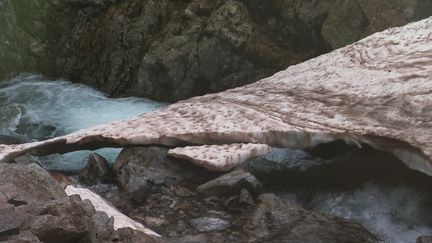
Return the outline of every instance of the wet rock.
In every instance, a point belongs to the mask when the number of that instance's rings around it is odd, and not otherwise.
[[[93,153],[89,155],[88,161],[85,167],[80,173],[80,179],[87,184],[91,185],[95,184],[99,184],[102,183],[107,180],[110,173],[110,166],[108,162],[105,158],[100,155],[96,153]]]
[[[242,169],[239,169],[226,174],[219,177],[202,185],[198,186],[197,191],[204,194],[209,195],[217,195],[215,196],[230,194],[238,194],[242,189],[246,189],[256,195],[262,191],[263,187],[261,183],[251,174]]]
[[[274,176],[278,174],[290,171],[301,172],[306,171],[314,167],[319,166],[330,163],[328,160],[321,159],[317,157],[312,156],[303,150],[289,149],[273,148],[269,154],[248,160],[243,166],[243,170],[244,169],[252,174],[260,177],[269,176]],[[348,150],[346,146],[344,147]]]
[[[219,218],[203,217],[201,218],[197,218],[190,221],[190,222],[195,229],[200,232],[221,231],[228,229],[231,225],[228,221]]]
[[[418,236],[416,243],[432,243],[432,236],[420,236],[419,238]]]
[[[246,227],[249,231],[252,237],[260,241],[289,242],[369,242],[378,242],[378,239],[372,234],[366,230],[359,224],[338,218],[306,210],[295,204],[286,204],[279,198],[273,194],[261,194],[258,199],[258,205]]]

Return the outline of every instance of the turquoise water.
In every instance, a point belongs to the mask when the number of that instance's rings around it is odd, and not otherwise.
[[[34,75],[22,75],[13,79],[0,83],[0,138],[12,140],[12,142],[27,142],[47,139],[69,133],[100,124],[132,117],[139,114],[154,110],[164,105],[144,98],[123,98],[117,99],[109,98],[104,94],[87,86],[75,84],[61,80],[47,80],[40,76]],[[48,169],[74,171],[81,169],[85,164],[89,151],[82,151],[61,155],[49,156],[40,158],[42,164]],[[112,161],[117,155],[120,149],[103,149],[97,151]]]

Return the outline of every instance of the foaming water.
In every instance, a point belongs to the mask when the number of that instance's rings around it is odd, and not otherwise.
[[[432,211],[430,205],[430,198],[426,193],[406,186],[388,187],[378,186],[373,183],[367,183],[363,187],[351,192],[323,193],[317,194],[310,206],[317,210],[349,219],[354,219],[382,238],[384,242],[399,243],[416,242],[417,237],[424,235],[432,235],[431,220]]]
[[[66,134],[100,124],[123,119],[154,110],[164,105],[163,104],[142,98],[130,98],[112,99],[107,97],[102,93],[84,85],[73,84],[63,80],[52,81],[46,80],[39,76],[31,75],[24,75],[5,82],[0,85],[0,134],[21,142],[25,142],[37,140],[42,140]],[[49,156],[42,159],[42,163],[50,169],[69,170],[77,170],[83,167],[86,158],[89,152],[76,152],[60,156]],[[104,149],[97,151],[112,160],[118,154],[118,149]]]
[[[336,188],[329,188],[318,190],[319,186],[317,181],[316,188],[310,188],[306,189],[299,185],[294,190],[290,189],[286,189],[278,190],[278,195],[286,201],[298,203],[309,209],[337,216],[343,218],[356,221],[361,224],[371,232],[378,236],[383,242],[390,243],[415,243],[417,238],[424,235],[432,235],[432,196],[428,185],[424,185],[424,188],[409,182],[401,181],[397,184],[390,184],[377,181],[373,182],[369,180],[358,186],[349,190],[343,190]],[[309,161],[311,158],[306,156],[304,152],[300,152],[296,150],[282,149],[278,149],[263,157],[268,160],[269,166],[286,169],[302,167],[296,171],[304,171],[309,163],[310,166],[317,165],[324,162],[318,160],[314,163]],[[308,162],[300,165],[299,161],[303,163]],[[280,163],[275,165],[270,163]],[[389,173],[393,172],[389,169]]]

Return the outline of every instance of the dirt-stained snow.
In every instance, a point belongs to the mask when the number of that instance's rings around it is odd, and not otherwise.
[[[197,97],[168,106],[162,109],[133,118],[84,130],[59,138],[37,143],[11,146],[0,146],[0,160],[5,161],[27,152],[44,154],[107,146],[117,146],[158,144],[172,146],[247,143],[266,144],[270,146],[299,148],[310,147],[337,139],[342,139],[349,143],[356,144],[365,143],[394,154],[410,167],[432,175],[432,18],[430,18],[403,27],[395,28],[373,35],[353,44],[289,68],[270,77],[249,85],[214,94]],[[225,151],[214,149],[216,154]]]

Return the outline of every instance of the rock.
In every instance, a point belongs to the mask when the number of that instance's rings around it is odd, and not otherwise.
[[[174,101],[238,86],[258,80],[288,66],[348,44],[374,32],[430,16],[432,9],[430,2],[420,0],[400,1],[387,0],[377,1],[353,1],[345,0],[309,1],[295,0],[288,3],[281,1],[265,1],[237,0],[172,2],[167,0],[138,2],[129,0],[112,3],[108,1],[91,1],[85,5],[83,0],[64,0],[60,2],[57,20],[58,37],[53,43],[51,52],[55,53],[55,76],[64,77],[89,84],[105,91],[112,95],[132,94],[162,100]]]
[[[184,243],[203,242],[208,242],[212,240],[204,234],[198,234],[196,235],[187,235],[180,237],[169,238],[166,242],[171,243]]]
[[[175,190],[176,195],[180,197],[190,197],[195,195],[195,193],[191,191],[186,188],[182,187],[176,187]]]
[[[222,231],[227,229],[231,226],[229,222],[225,220],[217,218],[203,217],[201,218],[197,218],[190,221],[190,222],[195,229],[200,232],[218,231]]]
[[[360,5],[357,1],[343,0],[335,0],[329,12],[329,15],[324,22],[322,28],[322,34],[325,40],[335,49],[339,48],[356,41],[363,37],[365,30],[369,24],[369,19],[364,13]]]
[[[158,239],[150,236],[149,235],[137,230],[134,230],[130,228],[120,228],[118,231],[119,238],[121,242],[134,243],[153,243],[162,242]]]
[[[49,173],[56,181],[62,188],[66,188],[68,186],[73,184],[77,184],[78,182],[78,178],[74,178],[66,175],[60,172],[53,171],[49,171]]]
[[[119,238],[118,237],[118,233],[114,230],[114,219],[112,216],[111,218],[105,213],[100,211],[96,211],[96,212],[92,217],[94,223],[92,231],[93,232],[90,236],[90,240],[93,242],[100,242],[104,240],[114,241]]]
[[[39,239],[33,234],[29,231],[22,231],[18,235],[14,237],[10,237],[9,240],[5,241],[2,241],[2,243],[40,243]]]
[[[107,92],[111,95],[137,95],[163,100],[175,101],[197,95],[219,91],[253,82],[289,66],[345,45],[374,32],[430,16],[432,7],[429,1],[418,0],[400,1],[387,0],[377,1],[373,0],[353,1],[345,0],[309,1],[295,0],[288,3],[281,1],[222,0],[216,1],[191,0],[187,2],[118,0],[48,0],[32,0],[24,4],[18,0],[1,2],[0,13],[0,26],[3,31],[0,41],[0,61],[5,64],[0,69],[0,80],[11,74],[22,72],[36,72],[52,77],[67,78],[75,82],[84,82]]]
[[[88,161],[85,167],[80,173],[80,179],[86,183],[90,185],[104,183],[102,182],[106,181],[110,173],[110,166],[107,160],[98,154],[97,153],[93,153],[89,155]]]
[[[18,145],[0,145],[0,161],[7,161],[25,153],[45,154],[107,146],[150,145],[183,146],[187,143],[198,145],[244,143],[260,143],[276,147],[299,148],[309,148],[336,140],[342,140],[349,144],[360,146],[366,144],[376,149],[385,151],[395,156],[411,168],[432,176],[432,147],[429,136],[431,128],[425,121],[431,120],[431,114],[424,112],[432,103],[430,94],[432,83],[428,82],[430,62],[427,53],[417,51],[429,48],[429,35],[432,29],[432,17],[412,24],[375,34],[356,43],[308,61],[291,67],[268,78],[252,84],[234,89],[189,99],[137,117],[91,128],[50,140]],[[415,65],[409,65],[408,62],[419,62]],[[410,127],[409,131],[401,128]]]
[[[284,242],[376,242],[380,241],[376,237],[366,230],[359,224],[334,217],[325,215],[319,213],[306,210],[296,205],[288,205],[283,203],[282,200],[273,194],[261,194],[258,199],[258,205],[255,211],[252,215],[249,223],[245,226],[249,231],[251,235],[251,239],[254,237],[256,241],[265,242],[265,241]]]
[[[10,183],[0,184],[0,205],[10,203],[18,196],[18,188],[13,184]]]
[[[44,170],[35,164],[0,164],[0,241],[13,242],[100,242],[123,240],[127,242],[154,242],[150,236],[130,230],[119,233],[114,227],[126,222],[115,215],[118,220],[116,224],[105,215],[100,215],[89,200],[82,201],[78,195],[68,197],[62,187]],[[96,205],[99,210],[100,205]]]
[[[273,148],[272,152],[266,155],[251,159],[246,162],[243,167],[245,170],[255,175],[264,176],[262,175],[274,176],[279,173],[283,173],[285,177],[289,171],[301,172],[306,171],[314,167],[319,166],[330,163],[330,161],[314,157],[302,150],[290,149]],[[348,151],[347,146],[345,146]]]
[[[351,43],[373,33],[384,30],[390,27],[394,27],[403,25],[409,22],[415,21],[426,17],[425,13],[432,5],[421,1],[412,0],[408,1],[383,1],[365,0],[361,1],[335,0],[329,11],[328,16],[324,22],[322,28],[322,34],[325,40],[334,48],[339,48]]]
[[[432,236],[420,236],[419,238],[418,236],[416,243],[431,243],[432,241]]]
[[[195,181],[201,182],[208,174],[205,170],[181,161],[167,157],[167,153],[168,149],[160,147],[136,147],[134,148],[128,148],[122,151],[114,163],[113,168],[120,186],[130,198],[137,202],[145,202],[150,194],[159,191],[161,186],[168,186],[179,185],[186,183],[192,183]]]
[[[255,204],[255,203],[254,199],[252,195],[248,190],[242,189],[239,196],[238,200],[239,204],[242,204],[248,206],[254,206]]]
[[[129,228],[135,231],[140,231],[145,234],[152,236],[155,238],[160,237],[158,234],[145,227],[140,223],[133,220],[122,213],[112,206],[98,195],[91,191],[87,189],[83,188],[77,188],[73,186],[68,186],[65,190],[68,195],[78,195],[84,200],[88,200],[91,204],[97,210],[95,211],[100,211],[106,213],[110,217],[114,217],[114,229],[117,230],[124,228]]]
[[[28,72],[49,73],[54,63],[50,56],[48,49],[50,38],[55,35],[51,32],[55,29],[53,25],[56,22],[52,20],[53,4],[54,1],[32,0],[24,2],[18,0],[0,1],[0,27],[2,30],[2,34],[0,37],[0,62],[5,64],[0,67],[0,81],[12,74],[16,74],[22,72]]]
[[[46,171],[36,164],[23,165],[11,164],[6,164],[0,163],[0,185],[5,184],[12,185],[17,188],[17,192],[11,192],[17,195],[12,198],[24,204],[30,204],[34,205],[47,203],[54,200],[66,197],[66,195],[63,189]]]
[[[76,197],[67,197],[63,199],[55,201],[43,207],[39,213],[40,216],[36,217],[31,224],[30,228],[31,232],[37,236],[42,242],[57,242],[61,241],[68,242],[76,242],[86,237],[91,230],[92,216],[95,212],[93,207],[89,201],[81,201],[80,197],[74,196]]]
[[[145,224],[149,226],[150,227],[159,227],[167,223],[165,219],[164,218],[156,217],[145,217],[144,220]]]
[[[242,189],[246,189],[256,195],[262,191],[263,187],[261,183],[251,174],[241,169],[239,169],[221,176],[213,180],[199,186],[198,185],[197,191],[204,194],[209,195],[217,195],[215,196],[230,194],[238,194]]]
[[[0,204],[0,237],[6,235],[14,234],[15,233],[19,232],[19,228],[24,221],[25,219],[24,215],[16,210],[15,209],[14,207],[10,206],[4,206]]]

